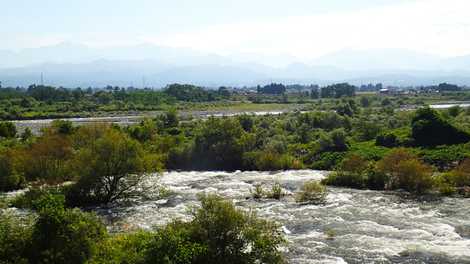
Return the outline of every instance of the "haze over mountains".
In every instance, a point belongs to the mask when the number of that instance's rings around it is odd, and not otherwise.
[[[400,49],[372,50],[343,50],[313,59],[307,58],[298,58],[287,55],[270,56],[250,53],[241,53],[224,56],[206,53],[184,48],[174,48],[145,44],[134,46],[107,48],[92,48],[87,46],[69,43],[63,43],[58,45],[14,51],[0,50],[0,80],[3,86],[25,86],[35,83],[40,83],[41,72],[44,76],[44,84],[68,87],[100,87],[109,85],[143,87],[162,87],[170,83],[189,83],[213,87],[222,85],[237,86],[247,86],[272,82],[297,83],[308,84],[312,83],[323,84],[346,81],[354,84],[375,83],[381,82],[387,85],[405,86],[412,85],[424,85],[448,82],[464,85],[470,85],[470,55],[451,58],[444,58],[429,54]]]

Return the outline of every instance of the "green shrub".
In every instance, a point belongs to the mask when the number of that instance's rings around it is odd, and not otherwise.
[[[328,185],[346,187],[362,189],[367,187],[367,179],[368,181],[367,175],[343,171],[336,171],[331,173],[324,179],[322,181],[323,184]]]
[[[112,236],[98,244],[93,258],[86,263],[91,264],[103,264],[107,263],[118,264],[122,263],[135,264],[145,263],[147,250],[154,239],[154,235],[152,232],[142,231],[132,233],[120,234]]]
[[[22,187],[25,182],[24,175],[18,167],[18,162],[16,152],[12,150],[7,150],[9,151],[0,152],[0,191],[10,191],[18,189]]]
[[[389,182],[390,182],[390,177],[386,174],[381,172],[376,169],[375,165],[373,165],[368,168],[365,172],[367,176],[367,182],[366,184],[367,188],[374,190],[384,190]]]
[[[95,143],[93,147],[89,148],[85,148],[76,154],[72,162],[72,167],[80,180],[66,191],[67,203],[72,206],[92,204],[108,204],[123,199],[127,199],[135,196],[141,194],[137,188],[147,173],[157,171],[159,166],[159,159],[145,152],[142,146],[136,141],[121,132],[114,130],[109,130],[99,139]]]
[[[307,182],[303,184],[300,190],[296,195],[296,202],[303,203],[307,203],[320,204],[325,202],[327,194],[327,191],[326,187],[319,182],[314,180]]]
[[[33,228],[32,239],[32,244],[30,254],[30,259],[37,263],[82,263],[91,258],[96,249],[97,243],[101,242],[106,236],[106,229],[99,219],[93,214],[81,212],[79,209],[63,209],[63,201],[51,196],[47,196],[37,201],[36,205],[39,211],[39,216]]]
[[[271,171],[293,169],[300,169],[304,167],[301,161],[288,154],[280,154],[276,152],[272,151],[259,151],[255,152],[249,152],[244,154],[243,159],[244,167],[250,169],[262,171]]]
[[[457,187],[459,187],[470,186],[470,159],[466,159],[458,165],[455,169],[448,173],[448,177],[451,184]]]
[[[201,260],[206,258],[208,254],[208,245],[204,245],[201,241],[194,241],[193,227],[191,223],[173,222],[163,228],[159,229],[150,241],[150,243],[146,246],[147,250],[145,256],[145,263],[174,263],[183,264],[202,263]],[[231,259],[228,257],[225,261],[230,264]],[[209,263],[216,263],[214,262],[206,262]]]
[[[275,224],[257,217],[253,213],[249,213],[236,209],[232,203],[224,200],[216,196],[200,196],[201,208],[194,210],[193,215],[194,220],[190,222],[190,232],[191,242],[201,246],[206,249],[202,255],[197,257],[193,263],[257,263],[284,263],[283,257],[278,248],[284,241],[278,226]],[[169,263],[176,263],[171,258]]]
[[[281,184],[279,182],[275,182],[271,187],[271,191],[266,193],[267,198],[271,199],[275,199],[280,200],[285,194],[283,191]]]
[[[455,127],[446,120],[436,111],[428,107],[417,110],[415,116],[412,120],[412,137],[418,146],[428,146],[447,145],[465,143],[470,140],[470,134]]]
[[[331,151],[337,151],[335,152],[345,151],[349,148],[349,144],[347,141],[347,135],[344,129],[336,129],[326,134],[321,134],[319,139],[318,142],[320,150],[320,151],[324,152]]]
[[[465,159],[470,157],[470,149],[468,144],[460,144],[456,145],[449,145],[439,146],[432,148],[425,148],[420,150],[419,153],[420,158],[427,163],[437,167],[442,171],[454,167],[455,163],[459,163]]]
[[[35,141],[25,152],[22,158],[22,169],[24,170],[26,179],[30,181],[44,181],[50,183],[56,183],[71,179],[72,174],[68,166],[68,162],[74,155],[72,145],[68,137],[64,135],[51,133],[46,133]]]
[[[359,155],[351,153],[342,160],[337,169],[337,170],[329,174],[328,177],[323,180],[323,184],[330,185],[347,187],[358,188],[367,188],[368,180],[368,176],[366,172],[365,172],[370,163]]]
[[[51,129],[55,132],[60,133],[58,134],[68,135],[73,133],[75,129],[74,125],[73,125],[72,121],[66,120],[54,120],[51,124],[50,129]]]
[[[0,138],[12,138],[16,137],[17,132],[15,124],[11,122],[0,122]]]
[[[434,183],[434,180],[432,176],[432,168],[429,166],[424,164],[417,159],[416,155],[403,148],[399,148],[393,150],[385,156],[382,160],[378,162],[377,167],[378,172],[390,176],[390,183],[388,184],[388,188],[393,189],[403,189],[412,192],[422,193],[431,189]]]
[[[378,146],[389,147],[397,147],[399,144],[398,140],[395,134],[391,133],[383,133],[379,135],[376,138],[375,144]]]
[[[456,193],[455,183],[453,181],[453,177],[452,173],[444,173],[442,174],[441,174],[436,178],[435,183],[437,190],[443,195],[452,195],[452,194]]]
[[[32,231],[31,226],[29,219],[23,220],[17,218],[10,215],[6,213],[0,213],[0,263],[5,264],[28,264],[27,253],[30,247],[31,235]]]
[[[334,168],[340,164],[345,155],[345,152],[324,152],[319,155],[315,160],[312,165],[313,170],[314,169],[323,170],[330,170]]]
[[[227,170],[231,171],[239,169],[242,165],[243,161],[243,154],[245,146],[244,141],[245,132],[239,122],[233,118],[209,118],[209,120],[205,121],[200,129],[198,129],[194,142],[193,165],[195,165],[196,169],[210,169]]]
[[[250,190],[251,193],[253,198],[256,199],[262,199],[264,197],[265,193],[264,189],[263,188],[262,184],[255,184],[254,187],[254,189]]]
[[[63,193],[62,188],[58,187],[52,187],[41,186],[37,187],[31,187],[25,192],[17,196],[11,201],[11,205],[18,208],[38,210],[36,202],[46,197],[53,197],[64,200],[64,196]]]
[[[369,141],[365,142],[357,142],[352,144],[348,152],[351,154],[359,155],[360,156],[367,160],[372,161],[377,161],[384,157],[390,150],[389,148],[384,147],[375,145],[374,141]]]

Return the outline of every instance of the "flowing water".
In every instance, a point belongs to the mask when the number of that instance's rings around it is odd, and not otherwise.
[[[81,125],[101,123],[110,123],[118,125],[125,126],[136,124],[143,120],[145,118],[152,118],[163,113],[157,111],[155,112],[144,114],[140,114],[125,116],[114,116],[92,117],[63,118],[51,119],[23,120],[15,120],[11,121],[17,126],[18,131],[22,132],[27,128],[31,129],[34,134],[40,134],[41,130],[50,126],[54,120],[65,120],[70,121],[76,125]],[[189,111],[180,113],[180,117],[184,119],[191,118],[202,119],[206,119],[210,117],[222,117],[226,116],[228,117],[241,115],[245,114],[258,116],[273,115],[278,115],[292,110],[280,110],[278,111]]]
[[[399,193],[330,188],[326,203],[322,205],[300,205],[295,203],[292,194],[307,180],[323,178],[327,172],[313,171],[288,171],[284,172],[236,172],[232,173],[220,172],[168,172],[158,177],[154,176],[150,180],[168,187],[173,193],[166,198],[142,201],[134,205],[98,210],[99,214],[106,218],[111,230],[115,231],[124,229],[145,228],[162,225],[175,218],[186,220],[191,219],[187,209],[197,205],[197,193],[215,193],[234,201],[237,206],[250,210],[256,210],[258,216],[276,221],[281,224],[288,242],[287,246],[283,249],[290,263],[470,263],[470,200],[457,198],[429,199],[420,201],[406,197]],[[251,192],[255,184],[262,183],[267,187],[274,182],[279,182],[285,190],[287,196],[280,200],[251,200]]]

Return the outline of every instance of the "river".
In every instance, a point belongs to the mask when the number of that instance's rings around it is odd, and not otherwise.
[[[72,118],[63,118],[60,120],[67,120],[72,122],[77,125],[80,125],[94,123],[111,123],[119,125],[127,125],[136,124],[146,117],[151,118],[163,112],[152,112],[152,113],[123,116],[84,117]],[[259,116],[266,115],[275,115],[295,111],[291,109],[289,110],[263,111],[182,111],[180,114],[181,118],[186,119],[190,118],[205,119],[212,117],[234,116],[246,114]],[[16,126],[20,134],[26,128],[30,128],[34,134],[39,134],[42,129],[48,127],[55,119],[39,119],[35,120],[14,120],[12,121]],[[465,108],[470,106],[470,102],[453,102],[451,103],[434,104],[428,105],[432,108],[437,109],[447,109],[454,106],[459,106]],[[407,106],[400,109],[402,110],[413,110],[417,108],[417,106]],[[309,112],[307,111],[299,111],[302,113]]]
[[[155,175],[149,178],[150,183],[164,185],[173,193],[165,199],[152,199],[138,202],[130,206],[97,209],[98,214],[104,217],[111,231],[128,230],[139,228],[149,229],[166,223],[175,218],[186,220],[191,219],[187,209],[198,205],[196,194],[201,192],[218,194],[234,201],[236,205],[247,210],[255,210],[259,216],[280,223],[288,241],[287,246],[283,249],[290,263],[470,263],[470,200],[457,198],[444,198],[437,200],[419,201],[403,197],[401,193],[375,191],[355,190],[343,188],[330,188],[325,205],[300,205],[295,202],[292,194],[306,181],[313,179],[319,180],[326,176],[327,172],[304,170],[303,171],[267,172],[166,172],[159,176]],[[279,182],[288,194],[280,200],[253,200],[250,192],[256,183],[264,183],[266,187],[275,182]]]
[[[135,124],[146,118],[152,118],[164,112],[153,112],[155,113],[143,115],[115,116],[93,117],[62,118],[52,119],[22,120],[14,120],[12,121],[20,132],[27,128],[30,128],[34,134],[39,134],[42,129],[50,126],[51,123],[55,120],[65,120],[70,121],[76,125],[80,125],[98,123],[111,123],[125,126]],[[284,110],[277,111],[199,111],[181,112],[180,116],[183,120],[192,118],[201,119],[206,119],[210,117],[236,116],[245,114],[258,116],[269,115],[277,115],[290,111]]]

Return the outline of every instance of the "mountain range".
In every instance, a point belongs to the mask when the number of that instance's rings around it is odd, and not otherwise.
[[[274,82],[309,84],[318,84],[323,85],[336,82],[349,82],[354,84],[381,83],[398,86],[427,85],[447,82],[470,86],[470,55],[450,58],[445,58],[429,54],[399,49],[373,50],[343,50],[312,59],[306,59],[282,54],[274,56],[263,55],[254,53],[241,53],[222,56],[183,48],[164,47],[148,44],[124,47],[106,48],[93,48],[83,45],[68,43],[62,43],[57,45],[16,51],[0,50],[0,80],[3,86],[27,86],[34,83],[40,83],[43,74],[44,84],[68,87],[102,87],[106,85],[144,87],[162,87],[170,83],[190,83],[209,87],[226,86],[249,86]]]

